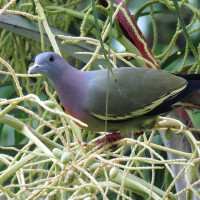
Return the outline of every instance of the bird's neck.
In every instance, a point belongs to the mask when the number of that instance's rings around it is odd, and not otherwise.
[[[67,68],[67,69],[59,73],[59,75],[51,78],[52,83],[59,96],[62,96],[63,93],[65,93],[65,97],[68,93],[74,92],[80,87],[79,83],[80,85],[79,79],[82,79],[82,72],[76,69],[71,67],[72,68]]]
[[[74,68],[71,68],[65,71],[66,72],[61,73],[60,77],[56,79],[53,79],[52,82],[56,91],[57,91],[59,98],[66,110],[67,110],[73,114],[73,116],[77,116],[75,112],[79,112],[79,110],[81,107],[82,98],[81,100],[80,98],[84,96],[84,93],[86,89],[87,80],[87,72],[80,71]]]

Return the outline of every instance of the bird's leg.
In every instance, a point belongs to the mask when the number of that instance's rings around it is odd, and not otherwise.
[[[144,131],[140,131],[142,132],[135,133],[135,136],[139,137],[140,136],[144,134]]]
[[[107,135],[97,142],[97,146],[98,145],[105,142],[107,143],[112,142],[114,142],[123,138],[120,136],[120,132],[118,131],[119,132],[115,132]]]

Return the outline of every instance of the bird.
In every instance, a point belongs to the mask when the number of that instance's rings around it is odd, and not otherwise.
[[[149,130],[154,128],[158,116],[166,114],[176,108],[186,105],[191,105],[200,106],[199,98],[200,90],[200,74],[176,74],[162,70],[149,68],[131,67],[121,67],[112,69],[115,79],[109,72],[109,81],[107,81],[108,69],[89,71],[82,71],[73,67],[58,54],[53,52],[44,52],[37,55],[35,59],[34,65],[29,68],[28,73],[32,74],[36,73],[41,74],[47,77],[54,87],[65,110],[68,114],[87,124],[87,127],[80,127],[95,132],[105,131],[105,123],[107,124],[106,131],[112,133],[106,136],[103,141],[111,142],[126,137],[133,137],[135,133]]]

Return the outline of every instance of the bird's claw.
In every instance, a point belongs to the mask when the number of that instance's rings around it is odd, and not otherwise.
[[[97,142],[97,146],[98,145],[102,143],[108,143],[117,141],[121,139],[122,139],[120,135],[120,132],[115,132],[107,135]]]

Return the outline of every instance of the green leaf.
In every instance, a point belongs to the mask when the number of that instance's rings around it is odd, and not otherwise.
[[[0,28],[5,29],[9,31],[20,35],[33,40],[40,42],[40,37],[41,39],[40,33],[37,22],[33,21],[21,16],[13,14],[3,14],[1,15],[0,16]],[[94,52],[94,47],[82,41],[81,40],[78,44],[72,45],[74,44],[68,44],[62,45],[61,43],[62,39],[56,38],[56,40],[60,49],[64,52],[80,60],[85,63],[86,63],[90,60],[91,56],[87,55],[75,54],[75,52]],[[53,27],[50,27],[52,32],[54,35],[58,35],[73,36],[73,35]],[[106,66],[106,62],[104,59],[98,60],[100,59],[96,59],[94,63],[94,67],[95,66],[101,65]],[[50,46],[51,44],[45,31],[44,32],[44,43]]]

